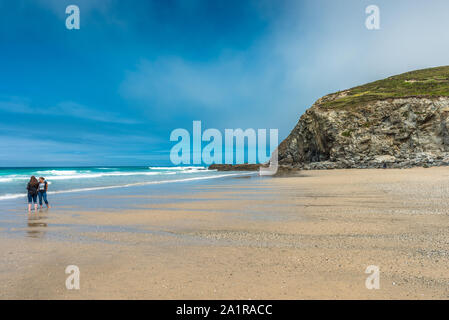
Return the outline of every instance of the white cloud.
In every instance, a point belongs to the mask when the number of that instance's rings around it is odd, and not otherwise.
[[[125,124],[136,124],[141,122],[132,119],[128,119],[120,115],[120,114],[102,111],[96,110],[74,102],[70,101],[62,102],[57,105],[57,106],[46,109],[43,112],[47,114],[55,115],[68,116],[91,120],[95,121]]]
[[[28,114],[36,114],[57,116],[72,117],[76,118],[108,123],[133,124],[142,123],[137,120],[127,118],[117,113],[102,111],[87,107],[81,104],[70,101],[61,102],[55,106],[47,107],[34,107],[29,100],[15,97],[10,97],[12,98],[0,100],[0,110],[6,112]]]
[[[214,63],[196,63],[184,60],[178,57],[176,58],[166,58],[155,61],[142,60],[138,66],[136,71],[129,72],[121,88],[122,95],[127,98],[142,100],[170,108],[179,108],[184,104],[193,105],[199,109],[206,108],[216,108],[231,103],[234,98],[239,97],[244,93],[244,87],[240,84],[245,80],[239,77],[239,61],[222,61]]]

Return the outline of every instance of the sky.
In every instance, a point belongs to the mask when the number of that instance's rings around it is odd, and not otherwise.
[[[449,64],[449,2],[445,0],[368,0],[178,0],[153,1],[133,0],[0,0],[0,166],[59,166],[170,165],[170,149],[176,144],[170,140],[171,132],[180,127],[192,132],[192,121],[201,121],[203,129],[279,129],[279,141],[286,137],[302,115],[317,99],[326,94],[411,70]],[[367,30],[365,7],[374,4],[380,8],[380,30]],[[80,10],[80,30],[67,30],[65,21],[68,16],[65,12],[67,5],[77,5]]]

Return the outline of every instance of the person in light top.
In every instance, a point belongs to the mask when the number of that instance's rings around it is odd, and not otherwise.
[[[41,210],[43,206],[42,200],[44,200],[45,204],[46,204],[47,208],[50,208],[49,201],[48,203],[47,196],[48,184],[44,177],[40,177],[39,180],[39,186],[38,191],[39,203]]]

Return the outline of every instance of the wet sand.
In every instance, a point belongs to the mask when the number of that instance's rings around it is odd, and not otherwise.
[[[122,210],[61,210],[56,208],[29,216],[23,212],[23,227],[11,232],[0,231],[0,299],[299,299],[449,299],[449,168],[416,168],[403,170],[351,170],[305,171],[299,177],[230,179],[221,184],[193,186],[192,192],[166,194],[163,204],[139,201],[139,205]],[[380,290],[367,290],[365,270],[370,264],[380,267]],[[80,270],[80,290],[67,290],[65,268],[69,265],[77,265]],[[132,203],[134,197],[150,199],[161,195],[129,195],[123,195],[123,200]]]

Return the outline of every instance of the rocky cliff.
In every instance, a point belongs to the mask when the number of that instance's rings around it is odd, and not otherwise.
[[[343,91],[328,95],[320,99],[302,115],[299,121],[288,137],[279,146],[279,163],[283,166],[305,169],[354,168],[405,167],[449,165],[449,66],[410,72]]]

